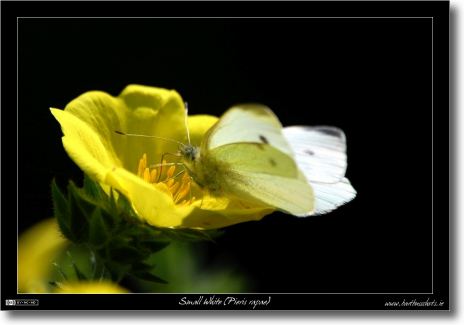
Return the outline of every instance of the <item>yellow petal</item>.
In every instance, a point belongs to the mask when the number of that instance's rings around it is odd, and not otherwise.
[[[214,116],[208,115],[194,115],[188,117],[188,121],[191,143],[192,145],[200,147],[204,134],[220,119]]]
[[[151,138],[129,137],[115,134],[114,130],[129,133],[160,136],[185,143],[187,139],[184,120],[185,116],[183,100],[176,91],[159,88],[135,85],[128,85],[117,98],[104,92],[98,91],[87,92],[72,101],[66,106],[65,111],[73,115],[86,124],[99,138],[111,161],[116,162],[117,166],[125,168],[136,173],[140,157],[147,152],[153,157],[159,158],[165,152],[176,152],[178,145],[169,141]]]
[[[209,229],[213,229],[220,228],[247,221],[258,220],[276,210],[272,207],[255,207],[247,209],[236,207],[227,201],[214,199],[209,197],[205,199],[202,207],[194,206],[176,207],[173,202],[172,198],[151,185],[138,178],[133,174],[121,169],[115,169],[113,173],[121,182],[121,186],[125,188],[140,218],[141,218],[151,225],[159,227],[171,227]]]
[[[93,179],[99,182],[103,182],[106,176],[107,170],[118,163],[108,155],[108,151],[103,144],[100,137],[84,122],[68,112],[52,108],[51,111],[61,125],[64,136],[62,139],[64,147],[72,160],[88,175]]]

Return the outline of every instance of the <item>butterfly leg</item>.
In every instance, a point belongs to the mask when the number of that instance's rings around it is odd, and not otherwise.
[[[178,153],[163,153],[161,159],[161,164],[159,165],[163,165],[164,157],[166,155],[171,155],[179,157],[182,157],[182,155]],[[157,183],[159,182],[161,175],[161,171],[158,176],[158,178],[156,182]]]

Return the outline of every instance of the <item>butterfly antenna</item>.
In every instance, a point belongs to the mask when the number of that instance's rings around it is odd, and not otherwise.
[[[158,136],[141,135],[139,134],[129,134],[116,130],[113,131],[113,132],[120,135],[129,136],[140,137],[153,138],[165,140],[177,143],[183,145],[184,145],[183,143],[172,139],[160,137]]]
[[[189,144],[191,144],[190,139],[188,124],[188,106],[187,102],[184,103],[185,107],[185,125],[187,133],[188,141]]]

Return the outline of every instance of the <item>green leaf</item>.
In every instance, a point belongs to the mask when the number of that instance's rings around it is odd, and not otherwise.
[[[61,231],[66,238],[72,241],[75,241],[75,238],[72,233],[70,227],[70,223],[71,215],[69,209],[69,203],[58,188],[54,179],[52,182],[52,195],[54,207],[55,215],[56,219]]]
[[[154,282],[158,283],[169,284],[168,282],[148,272],[137,272],[135,273],[129,273],[133,276],[146,281]]]
[[[71,264],[75,272],[77,277],[80,281],[84,281],[87,280],[86,276],[82,273],[75,263],[69,251],[67,251],[67,254],[70,260],[71,260]]]
[[[108,233],[103,220],[101,212],[101,209],[97,208],[93,213],[91,218],[90,225],[90,234],[89,238],[91,244],[97,247],[100,247],[104,245],[107,241],[108,237]]]

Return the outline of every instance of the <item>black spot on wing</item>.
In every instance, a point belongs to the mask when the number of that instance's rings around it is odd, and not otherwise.
[[[266,137],[262,136],[264,135],[259,135],[260,140],[264,143],[269,144],[269,142]]]
[[[341,138],[343,137],[341,132],[338,130],[334,128],[328,127],[321,127],[317,129],[319,130],[318,131],[322,133],[327,135]]]
[[[314,154],[314,152],[308,149],[304,150],[305,153],[311,156],[315,155]]]
[[[270,162],[272,166],[276,166],[276,163],[273,159],[269,159],[269,163]]]

